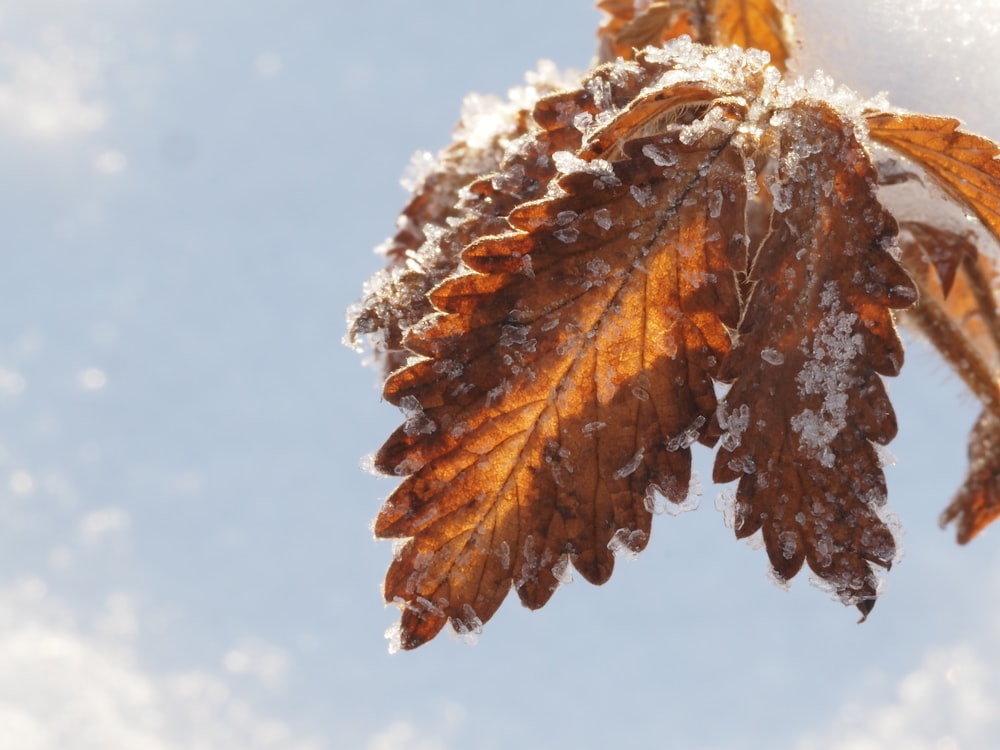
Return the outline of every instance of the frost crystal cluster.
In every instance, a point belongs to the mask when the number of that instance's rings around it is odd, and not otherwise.
[[[718,0],[660,3],[604,0],[600,64],[576,79],[544,67],[505,103],[471,99],[454,143],[434,160],[422,156],[413,195],[385,249],[389,267],[372,278],[350,318],[350,342],[369,341],[387,376],[383,394],[406,418],[374,458],[378,471],[403,477],[374,522],[376,536],[401,540],[386,577],[384,598],[402,609],[397,645],[410,649],[428,641],[449,621],[459,633],[478,633],[512,588],[529,608],[541,607],[574,569],[597,585],[610,578],[616,555],[636,555],[648,542],[654,511],[688,508],[693,443],[717,447],[714,481],[737,483],[728,517],[738,538],[760,533],[775,578],[788,582],[805,564],[839,600],[869,614],[878,595],[878,570],[890,568],[896,553],[879,450],[896,435],[896,421],[881,378],[897,374],[904,360],[893,311],[902,311],[935,342],[984,404],[969,481],[946,515],[966,541],[1000,512],[1000,397],[993,373],[1000,328],[991,289],[993,269],[976,251],[976,244],[1000,228],[1000,171],[995,144],[960,131],[955,120],[889,111],[884,103],[862,101],[820,76],[806,82],[786,78],[789,24],[775,3]],[[933,188],[980,218],[982,237],[887,211],[884,197],[902,184]]]

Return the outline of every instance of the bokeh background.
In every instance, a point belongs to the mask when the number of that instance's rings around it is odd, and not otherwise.
[[[0,579],[0,747],[16,750],[254,750],[258,748],[404,750],[666,747],[677,749],[988,750],[1000,737],[1000,531],[993,529],[962,549],[936,520],[965,473],[965,436],[977,409],[955,378],[911,335],[905,374],[890,384],[901,428],[889,474],[891,504],[904,530],[904,554],[867,624],[799,576],[787,593],[769,579],[764,551],[734,540],[717,509],[708,451],[699,452],[698,512],[656,518],[650,546],[636,561],[620,560],[611,584],[597,589],[578,579],[534,614],[508,600],[473,647],[445,635],[414,653],[389,655],[383,633],[397,618],[378,592],[392,545],[374,541],[368,525],[394,482],[366,474],[361,464],[400,420],[379,398],[376,373],[342,343],[345,310],[380,263],[370,250],[390,234],[405,196],[397,181],[415,150],[445,147],[468,91],[502,96],[544,57],[567,69],[589,65],[599,16],[587,0],[237,2],[233,0],[0,0]],[[1000,139],[1000,6],[995,2],[797,0],[802,72],[821,69],[867,96],[887,89],[896,105],[961,116],[974,131]]]

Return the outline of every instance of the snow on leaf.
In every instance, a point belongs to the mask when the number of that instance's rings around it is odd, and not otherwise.
[[[770,230],[749,269],[750,292],[736,344],[718,377],[731,385],[719,414],[743,413],[740,434],[720,445],[713,476],[718,483],[738,479],[735,530],[740,539],[760,530],[775,574],[784,581],[795,575],[804,562],[847,603],[853,603],[866,615],[877,597],[873,565],[889,568],[896,549],[891,533],[877,512],[887,491],[874,443],[885,444],[896,434],[895,418],[879,374],[896,375],[902,363],[902,350],[889,308],[907,307],[916,297],[907,276],[887,251],[896,232],[895,222],[875,199],[875,170],[853,132],[827,104],[803,103],[794,111],[794,125],[780,134],[777,179],[791,199],[786,211],[772,213]],[[810,148],[802,149],[802,134],[808,132]]]
[[[555,149],[564,147],[565,128],[540,128],[525,109],[536,97],[553,94],[560,82],[535,75],[530,86],[512,91],[515,98],[507,103],[470,96],[453,143],[441,152],[430,168],[413,186],[413,194],[397,220],[397,233],[380,248],[388,260],[388,267],[369,280],[364,299],[349,312],[348,342],[356,346],[367,337],[386,374],[405,364],[408,353],[401,342],[407,330],[432,311],[427,294],[432,287],[459,268],[461,251],[472,238],[507,228],[503,216],[516,203],[534,196],[533,192],[551,176],[543,157]],[[511,148],[523,138],[528,138],[535,152],[528,153]],[[489,175],[496,186],[483,185],[483,175]]]
[[[745,194],[742,159],[733,142],[735,122],[727,129],[710,129],[690,145],[679,142],[673,125],[662,135],[629,142],[622,159],[608,164],[616,180],[604,181],[583,170],[560,177],[561,197],[522,204],[507,218],[516,231],[472,242],[462,258],[475,272],[444,281],[430,295],[440,313],[412,332],[406,344],[427,358],[391,376],[384,393],[391,403],[420,403],[422,416],[441,427],[433,431],[399,428],[375,460],[382,471],[413,470],[383,507],[374,530],[381,537],[412,537],[388,571],[384,596],[404,606],[402,644],[411,648],[431,638],[449,619],[461,626],[468,612],[487,622],[513,585],[526,606],[541,607],[559,584],[551,568],[567,555],[586,580],[600,584],[610,577],[614,558],[608,544],[619,530],[626,529],[634,552],[644,547],[652,523],[645,496],[653,485],[674,503],[685,500],[690,478],[690,443],[680,440],[694,424],[708,421],[716,407],[712,375],[727,351],[739,310],[734,270],[745,254],[739,231]],[[650,143],[676,157],[678,168],[665,170],[642,153]],[[732,211],[712,217],[706,197],[718,191],[731,197]],[[460,383],[441,376],[434,364],[445,359],[464,362]],[[578,237],[568,244],[560,236],[560,220],[571,212]],[[633,200],[631,188],[638,186],[651,197],[645,206]],[[607,230],[594,217],[604,211],[614,218]],[[514,551],[507,566],[498,551],[503,547]],[[524,257],[531,257],[532,274],[524,274]]]

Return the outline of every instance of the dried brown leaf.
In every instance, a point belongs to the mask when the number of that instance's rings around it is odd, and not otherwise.
[[[565,196],[522,205],[508,217],[517,232],[481,239],[464,252],[464,260],[475,272],[448,279],[430,294],[440,313],[411,330],[406,345],[426,358],[388,379],[385,398],[410,410],[410,420],[391,437],[377,457],[379,469],[408,476],[388,500],[375,524],[378,536],[409,538],[386,575],[385,598],[403,606],[402,645],[410,649],[429,639],[449,620],[461,631],[489,620],[513,584],[526,606],[541,607],[552,594],[569,561],[590,582],[601,583],[611,575],[616,544],[635,551],[644,548],[650,529],[650,493],[656,488],[674,503],[686,497],[690,473],[690,447],[716,408],[712,376],[730,346],[727,325],[736,325],[738,309],[734,270],[745,254],[739,232],[745,198],[742,158],[731,142],[736,123],[684,144],[675,131],[630,143],[618,162],[591,161],[558,181]],[[668,153],[675,168],[657,164]]]
[[[960,360],[977,359],[988,389],[996,390],[993,374],[1000,348],[1000,319],[993,289],[996,283],[996,264],[991,257],[979,253],[974,236],[971,232],[958,233],[920,222],[907,221],[901,224],[901,261],[920,289],[920,302],[905,313],[905,318],[942,315],[949,320],[949,328],[943,341],[918,320],[917,325],[925,331],[943,353],[960,372]],[[959,337],[966,340],[956,348],[962,350],[951,357],[948,351]],[[979,387],[969,386],[986,403],[997,399],[984,398]],[[925,313],[921,308],[932,305],[939,307],[939,312]]]

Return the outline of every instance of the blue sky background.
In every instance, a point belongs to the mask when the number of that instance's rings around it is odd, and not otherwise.
[[[1000,737],[1000,558],[995,528],[962,549],[936,519],[964,475],[965,438],[976,409],[954,378],[917,342],[910,347],[904,375],[890,384],[902,429],[891,447],[890,502],[904,529],[904,556],[867,624],[800,577],[784,592],[767,577],[764,551],[734,540],[717,509],[708,451],[699,453],[701,507],[694,513],[656,518],[649,548],[599,589],[577,580],[534,614],[508,600],[473,647],[443,636],[414,653],[388,656],[383,633],[397,618],[378,592],[392,546],[373,540],[368,524],[394,483],[365,474],[360,464],[398,424],[398,413],[379,401],[376,374],[342,343],[345,310],[380,263],[370,250],[390,234],[405,197],[397,182],[414,151],[446,146],[465,93],[503,94],[542,58],[580,69],[590,62],[598,16],[586,0],[406,3],[77,0],[0,1],[0,225],[4,230],[0,330],[0,746],[26,750],[253,750],[257,748],[400,750],[607,747],[986,750]],[[912,3],[800,0],[804,69],[820,67],[866,94],[889,88],[893,103],[964,117],[971,128],[996,138],[1000,10],[995,3]]]

